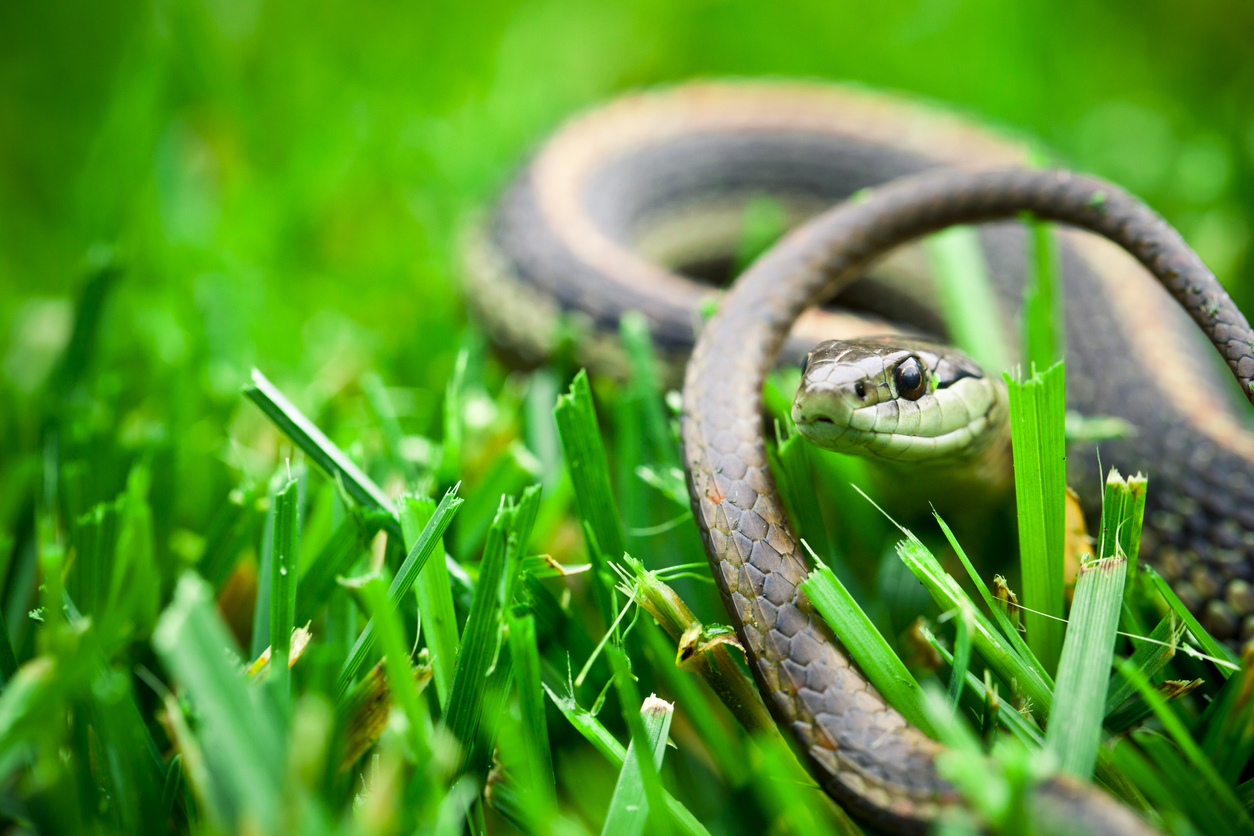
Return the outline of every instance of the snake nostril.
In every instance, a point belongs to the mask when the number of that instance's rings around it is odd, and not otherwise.
[[[866,396],[866,391],[865,382],[860,381],[855,384],[855,393],[859,399],[864,399]]]
[[[835,422],[831,419],[824,416],[820,416],[815,419],[815,422],[820,423],[834,424]]]

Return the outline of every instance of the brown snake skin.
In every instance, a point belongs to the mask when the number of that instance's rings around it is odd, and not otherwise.
[[[751,659],[751,668],[776,718],[791,728],[828,792],[868,821],[901,832],[922,832],[943,805],[955,802],[953,791],[938,776],[933,762],[941,747],[906,722],[857,671],[798,588],[807,572],[768,467],[761,417],[761,390],[791,325],[804,309],[832,295],[871,259],[897,245],[952,224],[992,221],[1026,212],[1100,233],[1132,253],[1171,293],[1210,338],[1248,394],[1254,370],[1254,333],[1216,279],[1174,230],[1140,202],[1110,184],[1066,172],[1006,169],[981,172],[942,171],[900,180],[876,190],[866,201],[838,206],[789,235],[740,277],[700,336],[686,372],[682,434],[691,501],[719,587]],[[1146,830],[1140,820],[1091,788],[1053,783],[1047,792],[1068,799],[1090,832],[1132,833]]]
[[[850,283],[870,260],[895,246],[950,224],[1013,219],[1022,209],[1103,235],[1128,251],[1162,282],[1224,357],[1248,399],[1254,364],[1249,326],[1207,269],[1160,217],[1113,186],[1067,173],[986,169],[1024,163],[1025,146],[914,102],[829,85],[700,82],[629,96],[569,122],[537,152],[464,247],[468,301],[496,338],[526,360],[539,360],[572,337],[582,362],[612,375],[623,367],[612,333],[623,310],[643,311],[660,352],[677,367],[699,331],[684,390],[683,442],[693,506],[717,580],[771,711],[798,737],[823,787],[859,817],[892,832],[922,832],[944,806],[961,802],[934,769],[940,746],[912,728],[866,682],[796,590],[806,573],[767,468],[761,417],[762,380],[779,357],[797,359],[821,340],[883,334],[886,324],[810,306]],[[1137,264],[1100,239],[1065,230],[1059,235],[1066,296],[1068,406],[1088,415],[1122,415],[1141,430],[1132,440],[1103,444],[1103,461],[1150,471],[1151,487],[1142,556],[1155,562],[1214,636],[1232,641],[1254,637],[1254,437],[1233,411],[1177,305],[1142,279]],[[788,237],[744,274],[703,329],[698,313],[719,291],[680,275],[709,254],[734,248],[745,197],[779,196],[793,225],[865,187],[878,187],[867,201],[831,209]],[[1094,788],[1058,777],[1039,788],[1033,802],[1045,821],[1077,824],[1080,833],[1148,833],[1140,818]],[[1011,322],[1021,303],[1023,242],[1017,223],[1000,223],[980,230],[1004,321]],[[879,312],[929,331],[907,304],[925,295],[914,284]],[[924,173],[940,166],[985,169],[984,173]],[[893,285],[871,284],[875,297]]]

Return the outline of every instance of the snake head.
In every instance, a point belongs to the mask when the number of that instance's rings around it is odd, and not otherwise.
[[[961,352],[943,345],[898,337],[886,337],[851,341],[830,341],[819,344],[807,357],[792,408],[792,417],[803,437],[826,449],[902,462],[950,461],[980,454],[1006,429],[1005,386],[986,375],[976,362]]]

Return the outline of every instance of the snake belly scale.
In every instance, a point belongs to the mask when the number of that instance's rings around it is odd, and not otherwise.
[[[1109,184],[1065,173],[986,168],[1024,161],[1021,146],[919,105],[833,87],[704,83],[629,97],[570,122],[533,158],[466,246],[468,300],[501,341],[529,359],[550,351],[566,328],[589,363],[613,372],[619,360],[605,330],[628,308],[645,312],[660,350],[678,359],[700,331],[684,380],[683,445],[694,510],[724,602],[749,654],[758,685],[776,718],[790,728],[826,790],[864,820],[896,832],[922,832],[957,795],[935,771],[940,746],[912,727],[868,684],[797,589],[806,572],[767,467],[760,394],[767,373],[781,357],[797,359],[821,340],[859,338],[885,331],[885,322],[812,307],[855,279],[886,252],[949,224],[1005,221],[1023,210],[1099,233],[1133,254],[1134,262],[1089,235],[1060,235],[1067,301],[1069,406],[1088,413],[1123,416],[1140,430],[1132,439],[1103,447],[1103,461],[1129,469],[1150,466],[1152,504],[1143,549],[1221,638],[1254,632],[1254,599],[1248,584],[1254,541],[1254,440],[1231,406],[1230,391],[1193,338],[1199,324],[1248,395],[1254,368],[1254,334],[1213,277],[1162,219]],[[746,198],[770,194],[799,222],[857,191],[905,175],[917,175],[813,218],[749,268],[703,328],[698,311],[719,292],[673,269],[727,249]],[[1057,777],[1040,789],[1033,803],[1046,813],[1074,815],[1093,833],[1148,832],[1136,816],[1094,789]],[[1022,294],[1023,236],[1014,222],[983,226],[980,237],[1009,322]],[[1176,302],[1144,277],[1147,267]]]

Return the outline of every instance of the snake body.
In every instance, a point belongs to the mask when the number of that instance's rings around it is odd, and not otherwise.
[[[1068,405],[1084,413],[1122,416],[1138,428],[1134,438],[1103,446],[1103,462],[1151,472],[1152,497],[1143,549],[1221,639],[1254,632],[1254,598],[1248,585],[1254,541],[1254,439],[1235,415],[1217,368],[1189,337],[1200,326],[1249,397],[1254,368],[1254,334],[1214,277],[1159,216],[1108,183],[1066,173],[1017,169],[963,170],[1022,162],[1022,147],[915,104],[830,88],[701,84],[627,98],[566,125],[527,166],[468,247],[470,299],[497,334],[523,356],[547,352],[566,327],[590,362],[614,368],[613,344],[599,335],[626,309],[643,310],[661,349],[678,354],[700,332],[685,374],[682,429],[684,458],[694,510],[718,585],[770,709],[793,733],[826,790],[866,821],[899,832],[921,832],[956,795],[935,769],[939,746],[912,727],[868,685],[797,588],[807,572],[769,472],[761,418],[761,389],[780,355],[798,357],[823,338],[861,338],[885,325],[838,312],[813,310],[868,269],[881,270],[890,297],[899,265],[875,261],[890,250],[951,224],[1006,221],[1025,211],[1103,235],[1136,258],[1071,231],[1061,237],[1068,337]],[[793,232],[743,274],[704,327],[698,311],[718,291],[683,277],[666,265],[694,264],[728,249],[738,211],[752,194],[770,193],[798,219],[862,189],[905,175],[917,176],[872,190],[869,198],[827,210]],[[1070,810],[1090,832],[1143,833],[1139,819],[1093,789],[1055,778],[1036,797],[1046,811]],[[1021,296],[1023,245],[1017,223],[992,223],[980,235],[1009,320]],[[1148,268],[1196,325],[1143,275]],[[687,226],[696,242],[673,232]]]

